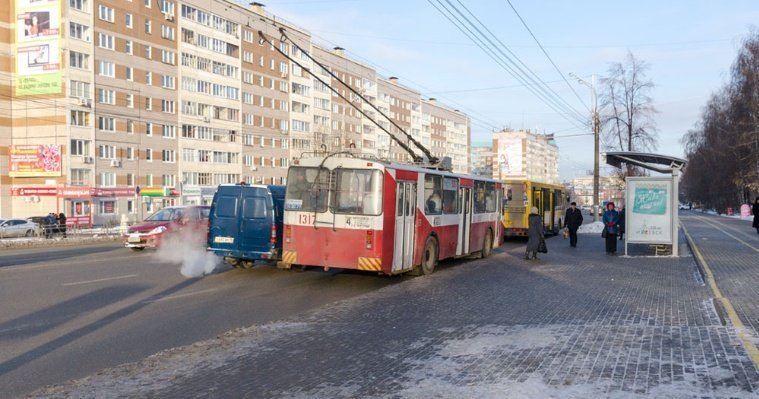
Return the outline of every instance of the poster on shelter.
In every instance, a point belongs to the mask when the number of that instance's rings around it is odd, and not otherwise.
[[[633,243],[672,244],[672,233],[672,182],[670,178],[645,177],[628,178],[627,184],[626,201],[627,207],[625,220],[627,241]]]

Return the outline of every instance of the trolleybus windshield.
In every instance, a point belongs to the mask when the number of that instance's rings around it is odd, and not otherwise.
[[[313,212],[325,212],[327,209],[327,202],[329,190],[329,170],[325,168],[309,167],[298,167],[292,166],[288,172],[287,185],[285,201],[285,210]]]
[[[336,182],[331,203],[334,213],[343,214],[366,215],[376,216],[382,214],[382,176],[381,171],[369,169],[341,169],[335,169],[335,174]]]

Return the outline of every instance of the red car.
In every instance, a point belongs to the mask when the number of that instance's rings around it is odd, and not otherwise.
[[[126,248],[130,248],[135,251],[139,251],[145,248],[155,248],[159,246],[162,239],[168,234],[185,229],[201,230],[207,234],[210,206],[176,206],[174,207],[166,207],[149,216],[144,222],[131,226],[122,237]]]

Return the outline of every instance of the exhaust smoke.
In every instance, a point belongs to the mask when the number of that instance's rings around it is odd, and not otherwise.
[[[217,266],[221,264],[221,259],[212,253],[206,251],[206,240],[207,234],[205,229],[184,228],[184,229],[169,232],[163,237],[155,256],[163,262],[171,263],[180,265],[180,273],[184,276],[190,278],[211,274]]]

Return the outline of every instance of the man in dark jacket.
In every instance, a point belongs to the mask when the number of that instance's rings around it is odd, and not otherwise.
[[[567,210],[565,214],[564,221],[564,228],[567,228],[569,232],[570,242],[570,247],[576,247],[577,243],[577,231],[580,225],[582,225],[583,221],[581,210],[576,208],[576,202],[571,202],[570,206]]]

